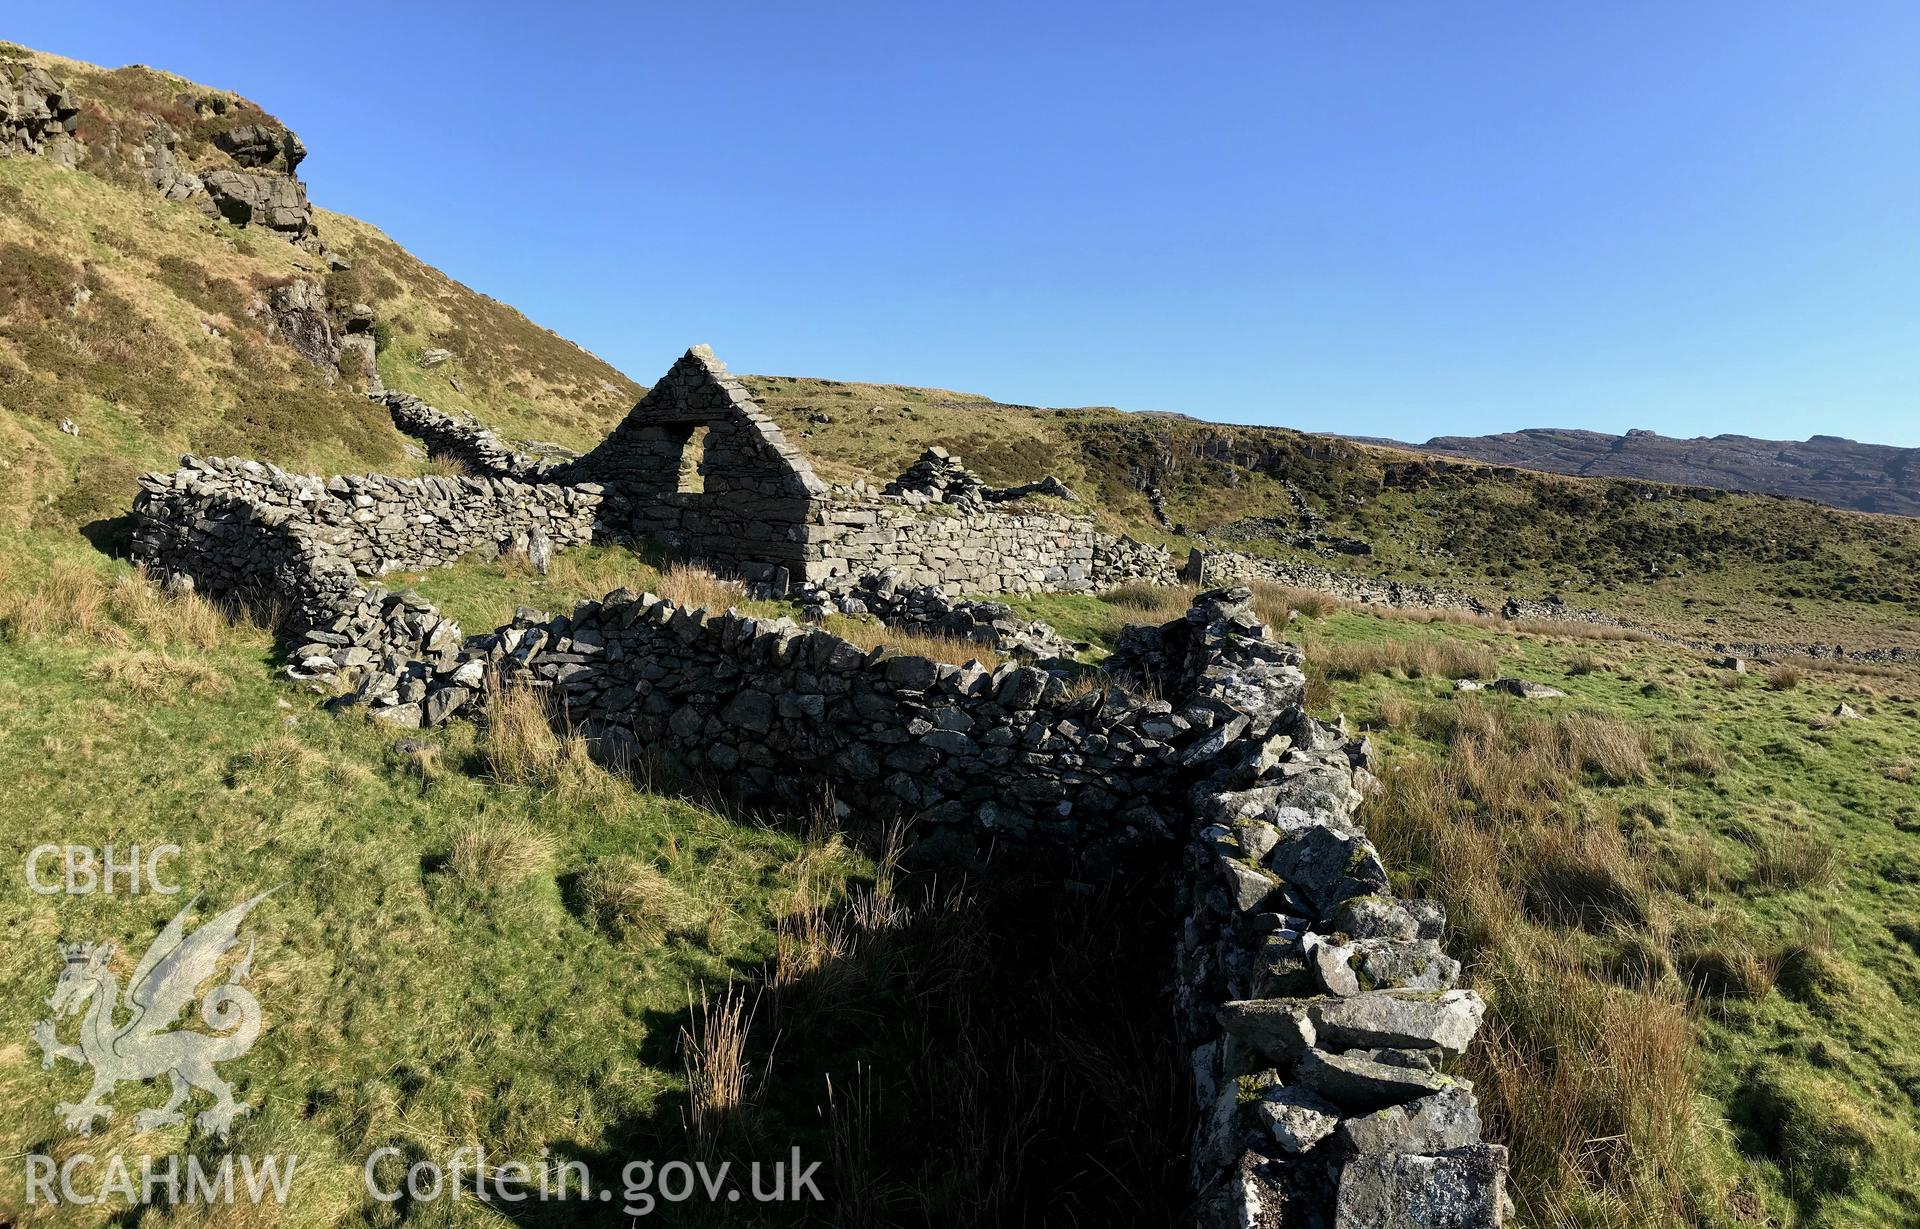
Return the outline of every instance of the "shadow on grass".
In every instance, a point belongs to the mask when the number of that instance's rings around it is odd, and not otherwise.
[[[596,1150],[553,1144],[552,1162],[583,1164],[595,1188],[592,1198],[494,1205],[522,1225],[631,1224],[635,1215],[670,1225],[959,1226],[1173,1224],[1185,1207],[1186,1087],[1168,994],[1174,928],[1171,883],[1134,879],[1089,884],[1042,873],[994,867],[991,876],[923,870],[824,910],[784,960],[757,979],[679,1012],[653,1015],[639,1053],[609,1059],[681,1071],[694,1051],[716,1061],[721,1086],[736,1069],[741,1095],[715,1097],[697,1130],[689,1095],[669,1095],[653,1113],[612,1125]],[[714,1200],[672,1161],[727,1165],[725,1187]],[[818,1201],[794,1180],[814,1162]],[[760,1202],[776,1181],[795,1201]],[[744,1044],[725,1045],[729,1008]]]

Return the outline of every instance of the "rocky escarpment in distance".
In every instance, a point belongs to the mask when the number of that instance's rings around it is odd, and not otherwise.
[[[1920,517],[1920,449],[1862,443],[1836,436],[1816,435],[1804,441],[1778,441],[1728,434],[1683,440],[1640,429],[1617,435],[1575,429],[1530,429],[1494,435],[1434,437],[1416,450],[1470,458],[1479,461],[1578,476],[1617,477],[1792,497],[1860,511]]]

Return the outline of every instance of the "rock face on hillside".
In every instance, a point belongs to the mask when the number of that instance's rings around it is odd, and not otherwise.
[[[78,162],[79,146],[73,135],[78,125],[79,108],[62,83],[38,67],[0,64],[0,155],[15,154],[47,155],[70,166]]]
[[[1805,441],[1778,441],[1724,434],[1709,438],[1677,439],[1638,429],[1621,436],[1578,430],[1532,429],[1496,435],[1434,437],[1420,448],[1481,461],[1580,476],[1621,477],[1793,497],[1861,511],[1920,516],[1920,450],[1862,443],[1834,436],[1816,435]]]
[[[33,63],[0,63],[0,155],[42,155],[71,168],[83,167],[145,184],[169,200],[192,202],[210,217],[276,233],[324,257],[329,254],[317,234],[305,186],[294,173],[308,151],[295,133],[251,104],[224,94],[184,92],[146,99],[138,106],[112,106]]]

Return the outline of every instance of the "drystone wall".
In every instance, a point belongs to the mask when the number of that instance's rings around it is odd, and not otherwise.
[[[536,483],[546,481],[553,470],[572,458],[531,455],[517,450],[470,415],[456,416],[438,409],[413,394],[385,390],[372,396],[387,408],[396,428],[421,440],[431,452],[453,457],[478,475],[505,477],[521,482]]]
[[[1920,650],[1903,646],[1851,648],[1842,645],[1796,642],[1712,641],[1641,627],[1595,610],[1570,605],[1557,597],[1539,600],[1508,596],[1495,607],[1470,594],[1444,588],[1362,577],[1325,568],[1229,552],[1193,549],[1179,577],[1192,585],[1238,584],[1265,581],[1327,593],[1358,604],[1404,609],[1453,610],[1514,620],[1535,620],[1618,630],[1704,652],[1750,658],[1761,663],[1797,657],[1874,664],[1894,664],[1920,660]]]
[[[358,584],[360,574],[440,563],[476,546],[543,534],[565,543],[588,537],[599,492],[490,479],[308,479],[251,462],[188,459],[179,472],[143,478],[135,552],[155,571],[218,591],[283,597],[296,610],[292,672],[344,685],[330,708],[359,708],[403,728],[436,724],[473,709],[497,679],[522,680],[550,692],[568,719],[610,757],[658,749],[753,796],[785,797],[818,782],[867,815],[910,817],[927,841],[1043,849],[1144,874],[1184,843],[1187,919],[1178,940],[1179,1000],[1202,1123],[1192,1152],[1196,1226],[1499,1226],[1504,1213],[1505,1150],[1482,1143],[1470,1087],[1440,1069],[1473,1035],[1483,1007],[1472,993],[1451,989],[1459,968],[1438,947],[1445,920],[1432,905],[1391,900],[1384,868],[1352,818],[1368,779],[1369,748],[1304,713],[1299,652],[1269,639],[1244,588],[1203,593],[1183,621],[1127,631],[1115,659],[1131,675],[1154,680],[1171,699],[1145,699],[1114,686],[1072,695],[1059,679],[1031,665],[959,666],[852,644],[817,627],[696,610],[622,590],[551,620],[526,611],[509,626],[469,639],[417,596]]]
[[[289,641],[290,672],[299,678],[353,676],[360,701],[418,705],[411,724],[443,719],[468,698],[451,692],[430,703],[427,691],[469,686],[472,671],[455,680],[463,638],[457,626],[419,598],[362,585],[361,577],[444,565],[470,552],[518,549],[535,553],[590,540],[599,497],[594,488],[523,484],[500,478],[426,478],[406,480],[372,475],[322,478],[296,475],[250,460],[188,457],[174,474],[145,474],[135,504],[134,557],[158,578],[279,610]],[[386,718],[406,724],[404,706]]]
[[[1354,603],[1387,607],[1462,611],[1492,615],[1495,611],[1473,595],[1438,587],[1406,583],[1389,579],[1376,580],[1306,564],[1293,563],[1227,551],[1205,551],[1194,548],[1180,574],[1189,584],[1206,585],[1240,584],[1262,581],[1328,593]]]
[[[1385,867],[1355,818],[1371,780],[1371,747],[1305,715],[1300,653],[1272,641],[1253,615],[1248,590],[1203,592],[1185,618],[1160,628],[1128,628],[1114,656],[1114,668],[1154,679],[1188,717],[1233,733],[1188,790],[1184,928],[1179,946],[1178,1009],[1190,1056],[1198,1126],[1190,1159],[1198,1225],[1206,1229],[1258,1227],[1500,1226],[1507,1214],[1505,1148],[1483,1142],[1471,1084],[1443,1070],[1470,1043],[1485,1010],[1476,992],[1454,988],[1460,966],[1442,951],[1445,915],[1435,903],[1392,898]]]
[[[1089,519],[1055,513],[931,508],[886,497],[837,500],[825,507],[816,563],[821,579],[855,581],[858,577],[890,568],[897,569],[907,584],[936,586],[951,595],[1091,591],[1133,583],[1172,584],[1178,573],[1170,555],[1162,548],[1098,531]]]

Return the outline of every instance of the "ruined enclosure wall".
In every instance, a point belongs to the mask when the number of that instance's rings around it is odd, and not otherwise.
[[[504,477],[527,483],[540,483],[561,461],[516,451],[496,433],[468,415],[453,415],[437,409],[420,398],[404,392],[386,391],[372,397],[387,408],[396,428],[423,441],[431,452],[455,458],[476,475]]]
[[[496,550],[525,541],[536,531],[558,547],[590,541],[599,493],[593,488],[526,484],[503,478],[441,477],[402,479],[371,475],[324,478],[292,474],[252,460],[186,457],[175,473],[144,475],[136,502],[135,557],[168,571],[186,572],[222,593],[257,582],[263,564],[257,553],[262,537],[277,536],[298,541],[317,567],[370,576],[445,565],[474,550]]]
[[[863,502],[837,501],[824,507],[824,523],[809,544],[814,565],[805,580],[851,577],[898,568],[905,583],[937,586],[950,595],[1088,591],[1134,582],[1169,584],[1177,579],[1174,564],[1165,550],[1099,531],[1090,519],[1045,512],[929,510],[886,498]]]
[[[1355,822],[1371,752],[1303,712],[1300,653],[1267,637],[1245,588],[1203,593],[1183,621],[1125,632],[1115,665],[1156,683],[1170,699],[1148,701],[1111,687],[1072,697],[1058,679],[1030,666],[957,666],[855,646],[818,628],[680,608],[665,600],[620,591],[556,619],[526,619],[470,639],[418,597],[358,586],[354,572],[392,565],[404,540],[416,566],[465,544],[483,523],[495,534],[543,524],[582,540],[592,520],[592,496],[562,489],[429,480],[386,487],[387,501],[352,481],[302,479],[249,463],[201,463],[143,480],[137,550],[153,567],[192,574],[207,587],[246,586],[319,606],[301,619],[291,655],[296,677],[327,677],[347,688],[329,707],[356,707],[403,728],[435,725],[477,707],[494,678],[518,678],[550,691],[567,717],[613,756],[657,748],[752,795],[782,797],[821,783],[868,816],[911,818],[920,837],[1044,850],[1157,876],[1183,840],[1184,928],[1176,938],[1179,1024],[1190,1054],[1199,1127],[1191,1154],[1196,1226],[1297,1225],[1371,1229],[1381,1224],[1496,1228],[1504,1215],[1505,1150],[1482,1143],[1471,1087],[1440,1069],[1469,1043],[1484,1010],[1476,995],[1451,989],[1459,968],[1439,947],[1445,919],[1428,903],[1393,901],[1378,856]],[[428,510],[457,490],[469,496],[460,529],[437,528]],[[483,488],[500,497],[490,513],[479,506]]]
[[[1392,898],[1385,867],[1355,817],[1372,782],[1370,746],[1299,712],[1304,685],[1298,650],[1271,641],[1252,613],[1248,589],[1203,592],[1185,618],[1160,628],[1126,628],[1113,666],[1157,680],[1185,717],[1208,712],[1235,736],[1202,769],[1186,793],[1185,924],[1178,945],[1177,1021],[1189,1048],[1198,1125],[1190,1158],[1198,1227],[1209,1229],[1248,1227],[1495,1229],[1506,1215],[1506,1150],[1483,1142],[1471,1084],[1445,1073],[1444,1064],[1467,1047],[1485,1010],[1476,993],[1453,989],[1460,968],[1440,947],[1446,919],[1436,904]]]
[[[694,771],[707,772],[752,796],[779,797],[805,782],[829,783],[841,800],[872,817],[912,816],[926,826],[970,830],[1016,842],[1125,846],[1171,840],[1177,828],[1166,793],[1182,752],[1209,732],[1173,718],[1169,704],[1102,690],[1071,698],[1059,680],[1033,667],[956,666],[884,650],[865,651],[825,631],[787,621],[683,609],[664,599],[619,592],[545,623],[517,622],[469,646],[498,672],[549,688],[569,720],[613,753],[644,747],[662,749]]]
[[[358,701],[381,702],[385,719],[415,726],[444,719],[472,698],[475,672],[460,673],[461,630],[419,598],[361,585],[360,576],[439,566],[473,550],[499,550],[543,539],[557,547],[589,541],[598,500],[593,489],[529,485],[498,478],[427,478],[408,480],[372,476],[328,478],[295,475],[252,461],[187,457],[176,473],[144,475],[135,505],[134,558],[160,578],[186,577],[209,595],[238,598],[280,612],[295,678],[352,676]]]

